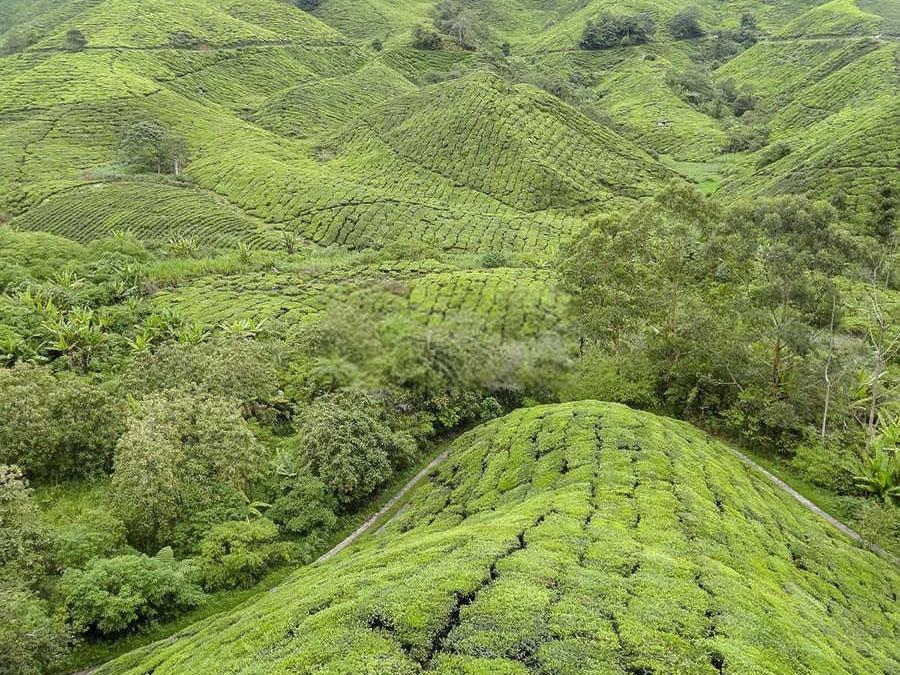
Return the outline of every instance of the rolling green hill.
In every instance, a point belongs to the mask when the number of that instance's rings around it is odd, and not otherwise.
[[[467,433],[452,445],[448,459],[386,530],[326,563],[303,570],[259,600],[101,668],[100,673],[328,672],[439,673],[786,673],[893,672],[900,664],[895,596],[900,579],[891,564],[853,546],[779,490],[743,466],[724,446],[682,423],[613,405],[584,402],[523,410]]]
[[[896,43],[890,38],[892,3],[855,2],[696,3],[705,38],[677,41],[668,36],[667,22],[688,3],[511,2],[461,3],[486,54],[507,41],[513,54],[500,66],[446,41],[443,50],[410,49],[411,29],[432,20],[431,2],[324,2],[310,14],[279,0],[189,0],[174,11],[170,3],[121,0],[67,0],[56,4],[6,1],[1,6],[0,38],[30,37],[0,59],[0,214],[20,228],[49,230],[81,240],[103,234],[113,222],[151,241],[192,234],[183,213],[225,214],[222,232],[212,237],[201,224],[197,237],[220,246],[242,240],[266,247],[270,230],[289,229],[314,242],[357,245],[412,236],[449,250],[543,252],[580,226],[585,215],[627,205],[656,191],[672,173],[646,154],[660,153],[691,162],[718,162],[732,123],[683,98],[671,85],[671,74],[706,68],[713,82],[731,81],[752,90],[771,121],[769,143],[784,143],[792,153],[759,171],[757,154],[739,153],[718,181],[729,198],[805,190],[831,192],[838,183],[858,201],[872,192],[877,181],[896,172]],[[189,162],[180,183],[140,184],[113,215],[106,200],[83,186],[131,178],[121,164],[119,141],[126,128],[143,120],[158,120],[187,143]],[[577,48],[584,23],[602,11],[650,11],[658,26],[648,44],[588,52]],[[722,65],[703,61],[719,40],[716,29],[732,29],[747,10],[756,14],[762,40]],[[575,91],[577,100],[561,99],[480,71],[506,72],[509,68],[531,80],[548,77]],[[177,203],[175,217],[141,216],[148,199]],[[69,29],[79,29],[88,41],[83,51],[67,51],[64,40]],[[92,224],[75,226],[59,214],[75,212]],[[121,185],[102,191],[109,198],[132,187]],[[849,159],[840,140],[850,138]]]

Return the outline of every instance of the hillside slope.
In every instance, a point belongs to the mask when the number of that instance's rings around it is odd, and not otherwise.
[[[239,610],[212,619],[169,640],[123,657],[99,670],[103,673],[415,673],[424,670],[445,673],[889,673],[900,669],[897,603],[900,577],[890,564],[860,549],[746,468],[725,448],[688,425],[615,405],[586,402],[523,409],[469,432],[453,443],[448,460],[431,480],[416,491],[408,508],[385,531],[322,565],[301,570],[289,582]]]

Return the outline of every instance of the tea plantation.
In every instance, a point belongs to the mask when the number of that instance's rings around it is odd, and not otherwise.
[[[106,665],[100,673],[216,673],[225,662],[229,672],[553,673],[805,673],[894,672],[900,665],[896,595],[900,579],[894,566],[853,545],[742,464],[724,446],[685,424],[609,404],[581,402],[520,411],[465,434],[452,445],[449,457],[386,530],[328,562],[297,573],[278,588],[233,613],[210,620],[170,640]]]
[[[0,0],[0,675],[73,673],[360,673],[877,674],[900,673],[897,557],[900,543],[900,2],[879,0]],[[847,537],[743,463],[731,448],[758,462],[858,536]]]

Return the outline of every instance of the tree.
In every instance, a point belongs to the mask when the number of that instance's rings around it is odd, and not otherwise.
[[[175,135],[159,122],[144,120],[131,125],[123,133],[120,144],[120,152],[123,163],[132,170],[139,172],[171,173],[179,175],[188,158],[184,140]]]
[[[435,26],[441,31],[452,36],[460,47],[471,48],[471,39],[475,31],[475,19],[465,7],[455,0],[441,0],[435,10],[436,15]]]
[[[441,48],[441,40],[439,34],[423,26],[419,25],[413,29],[413,46],[418,49],[429,50],[436,50]]]
[[[46,572],[47,560],[50,542],[48,533],[42,524],[39,510],[33,500],[32,493],[20,469],[15,466],[0,464],[0,581],[12,579],[27,585],[32,585]]]
[[[11,675],[40,675],[54,670],[66,652],[71,641],[71,634],[65,623],[65,616],[51,611],[47,604],[36,593],[9,580],[0,579],[0,673]]]
[[[199,397],[172,390],[150,394],[141,402],[116,447],[112,482],[115,500],[134,540],[148,549],[170,542],[175,526],[191,514],[209,507],[222,498],[221,493],[246,493],[258,479],[265,453],[240,414],[240,407],[236,402],[218,397]]]
[[[655,31],[655,21],[650,13],[642,13],[627,15],[620,15],[603,13],[592,21],[588,21],[584,30],[580,44],[581,49],[605,49],[622,46],[636,45],[646,43],[652,36]]]
[[[312,11],[318,8],[321,4],[321,0],[294,0],[295,5],[302,10],[307,11]]]
[[[266,513],[267,517],[277,523],[281,531],[292,536],[308,537],[312,535],[327,536],[338,522],[334,512],[335,500],[320,479],[304,474],[294,474],[283,477],[281,493],[274,501],[271,507]]]
[[[756,17],[750,13],[743,13],[740,20],[739,37],[739,41],[746,46],[754,44],[758,38],[758,27]]]
[[[404,465],[415,452],[415,444],[407,434],[392,431],[375,402],[366,392],[358,390],[344,390],[320,397],[305,409],[298,419],[299,432],[294,449],[297,464],[322,481],[344,505],[357,503],[369,497],[393,475],[394,468]]]
[[[896,237],[898,220],[896,188],[889,180],[883,180],[878,187],[872,215],[872,232],[882,242],[889,243],[892,238]]]
[[[200,546],[199,566],[204,588],[211,590],[249,587],[256,583],[268,569],[275,565],[287,562],[290,557],[286,543],[277,541],[278,529],[273,522],[265,518],[259,518],[254,520],[225,522],[214,526],[204,538]]]
[[[698,15],[699,13],[696,7],[686,7],[675,14],[671,20],[669,26],[670,34],[677,40],[692,39],[701,37],[705,34],[699,22]]]
[[[53,375],[49,368],[22,363],[10,369],[0,369],[0,463],[18,464],[30,477],[43,480],[54,478],[63,480],[102,473],[110,469],[113,448],[124,426],[124,403],[117,397],[81,378]]]
[[[80,632],[90,631],[104,635],[119,634],[139,623],[164,618],[202,604],[206,596],[190,579],[190,567],[173,559],[170,551],[163,551],[153,559],[145,555],[126,555],[109,558],[94,559],[84,570],[70,569],[65,572],[60,584],[65,606],[71,622]]]
[[[13,30],[7,34],[3,46],[2,53],[7,54],[13,54],[21,52],[39,41],[40,37],[35,31]]]
[[[87,46],[87,40],[83,33],[78,28],[72,28],[66,33],[65,42],[65,47],[68,51],[73,52],[81,51]]]

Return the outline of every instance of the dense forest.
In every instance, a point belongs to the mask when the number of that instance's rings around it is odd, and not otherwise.
[[[892,0],[684,1],[248,0],[0,0],[0,674],[55,673],[98,667],[105,673],[618,673],[892,673],[900,669],[900,573],[900,267],[900,13]],[[855,532],[851,539],[770,481],[775,476]],[[315,562],[371,517],[358,540],[329,561]]]

